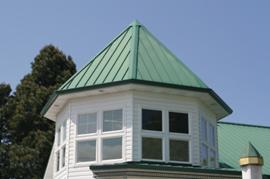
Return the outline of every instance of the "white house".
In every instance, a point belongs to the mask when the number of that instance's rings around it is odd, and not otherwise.
[[[145,177],[180,178],[190,178],[194,177],[203,178],[241,178],[241,172],[229,169],[225,170],[219,169],[219,156],[217,130],[217,121],[231,114],[232,110],[216,93],[205,84],[143,26],[138,21],[134,21],[99,53],[55,92],[40,113],[49,119],[55,121],[56,125],[55,141],[44,178],[81,178],[141,178]]]

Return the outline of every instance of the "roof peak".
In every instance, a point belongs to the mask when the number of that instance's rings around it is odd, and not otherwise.
[[[252,142],[249,142],[242,154],[241,157],[242,158],[250,157],[254,157],[263,158],[259,152],[257,150],[251,143]]]
[[[140,26],[145,27],[136,19],[128,26]]]

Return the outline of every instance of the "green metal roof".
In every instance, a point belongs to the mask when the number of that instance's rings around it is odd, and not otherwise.
[[[263,158],[261,155],[253,145],[249,142],[242,154],[241,157],[242,158],[250,157],[254,157]]]
[[[191,173],[196,176],[196,173],[220,174],[227,175],[238,175],[241,179],[241,170],[222,168],[210,168],[200,167],[188,165],[169,163],[148,162],[125,162],[123,163],[108,164],[98,165],[92,165],[90,166],[90,170],[94,171],[94,173],[99,170],[108,170],[113,169],[111,170],[122,169],[131,169],[129,168],[136,169],[155,170],[162,171],[166,171],[183,172]]]
[[[270,127],[252,125],[242,124],[223,122],[218,122],[218,132],[219,154],[219,159],[221,164],[221,167],[230,168],[240,169],[238,162],[247,144],[250,142],[252,143],[263,157],[264,161],[264,165],[262,168],[263,174],[270,175]],[[246,155],[250,155],[247,152]]]
[[[232,113],[232,109],[211,89],[204,83],[185,65],[156,38],[141,24],[136,20],[135,20],[100,52],[56,91],[53,94],[42,110],[40,115],[45,115],[51,106],[60,94],[65,94],[89,90],[106,87],[132,83],[156,86],[195,91],[207,93],[216,101],[220,104],[220,105],[228,114],[222,116],[221,118]]]
[[[57,90],[66,90],[101,84],[108,83],[130,79],[135,79],[153,82],[158,82],[168,84],[172,84],[202,88],[209,88],[202,81],[171,52],[157,39],[141,24],[136,20],[131,24],[100,52],[81,69],[75,74],[64,84]]]

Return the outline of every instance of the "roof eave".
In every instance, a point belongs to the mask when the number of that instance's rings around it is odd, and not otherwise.
[[[224,109],[227,113],[227,115],[222,116],[217,119],[220,119],[232,113],[233,112],[231,108],[211,89],[207,88],[200,88],[196,87],[179,85],[173,84],[162,83],[158,82],[148,81],[133,79],[129,79],[127,80],[120,81],[114,82],[101,84],[83,87],[70,89],[64,90],[59,90],[55,91],[44,107],[41,112],[41,115],[46,117],[49,118],[46,114],[48,111],[53,105],[53,104],[57,98],[61,95],[86,91],[88,90],[92,90],[102,88],[110,87],[128,84],[137,84],[162,87],[177,89],[192,91],[199,92],[207,93]],[[53,120],[55,119],[50,119]]]

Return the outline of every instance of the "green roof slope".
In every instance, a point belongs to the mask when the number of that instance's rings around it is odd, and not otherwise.
[[[132,79],[154,82],[200,88],[208,88],[206,84],[205,84],[171,52],[158,40],[141,24],[136,20],[122,32],[110,43],[81,69],[75,74],[64,84],[57,90],[66,90],[96,85],[103,84]]]
[[[219,153],[219,158],[222,168],[224,163],[227,167],[231,167],[237,169],[241,169],[238,162],[244,150],[249,142],[251,142],[264,159],[264,165],[262,168],[263,174],[269,175],[270,173],[270,127],[250,125],[233,123],[222,122],[218,122],[218,131]]]

